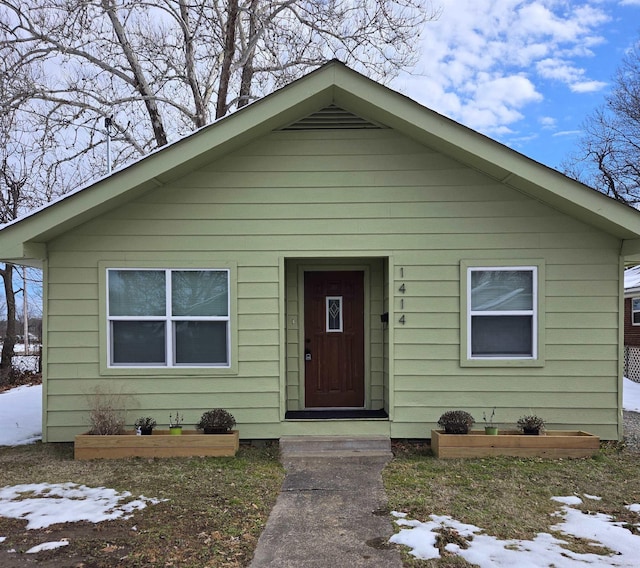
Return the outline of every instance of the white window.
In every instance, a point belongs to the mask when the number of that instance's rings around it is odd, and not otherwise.
[[[468,313],[467,332],[468,359],[537,359],[537,267],[526,266],[524,267],[494,267],[468,268],[467,283],[467,299]]]
[[[213,270],[187,269],[107,269],[107,302],[109,361],[110,366],[127,367],[226,367],[230,365],[229,271],[225,269]]]
[[[640,325],[640,298],[632,298],[631,303],[631,319],[632,325]]]

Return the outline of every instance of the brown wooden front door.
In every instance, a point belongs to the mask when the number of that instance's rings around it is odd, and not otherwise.
[[[364,407],[364,273],[360,271],[319,271],[305,273],[304,311],[305,315],[305,404],[306,408],[333,407]]]

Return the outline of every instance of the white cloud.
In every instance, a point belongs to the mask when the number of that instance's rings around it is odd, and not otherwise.
[[[556,80],[567,84],[572,92],[578,92],[582,93],[602,90],[608,83],[598,81],[585,79],[585,70],[574,66],[561,59],[546,58],[536,63],[536,70],[542,78]]]
[[[558,120],[553,117],[547,116],[543,116],[538,119],[538,120],[542,127],[546,129],[552,129],[556,127],[557,121]]]
[[[560,131],[556,132],[551,136],[556,137],[572,137],[577,136],[582,134],[582,130],[568,130],[566,131]]]
[[[421,62],[417,76],[403,78],[399,87],[409,95],[435,110],[476,129],[492,135],[511,132],[514,124],[523,119],[525,106],[543,101],[543,86],[552,82],[573,93],[586,93],[602,89],[606,85],[588,76],[579,59],[593,56],[592,48],[602,43],[601,29],[611,18],[606,12],[607,6],[598,0],[588,0],[580,5],[562,0],[495,0],[488,2],[473,0],[441,0],[442,14],[439,20],[427,23],[424,30]]]
[[[605,82],[591,80],[589,81],[585,81],[573,83],[570,87],[572,92],[581,93],[587,93],[600,91],[608,84]]]
[[[567,83],[571,83],[577,78],[583,76],[584,71],[569,65],[564,61],[550,58],[546,58],[536,63],[536,69],[539,75],[544,78],[558,80]]]

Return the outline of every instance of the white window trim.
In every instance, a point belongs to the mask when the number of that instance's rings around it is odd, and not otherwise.
[[[630,312],[631,320],[631,324],[634,326],[640,326],[640,322],[636,323],[635,321],[634,314],[640,312],[640,310],[634,310],[634,300],[640,300],[640,297],[632,297],[631,300],[631,308]]]
[[[343,296],[327,296],[325,304],[326,326],[326,333],[339,333],[343,332]],[[339,314],[339,328],[334,329],[330,329],[330,324],[329,305],[332,300],[339,300],[340,311]]]
[[[538,266],[471,266],[467,267],[467,288],[466,292],[467,308],[467,359],[471,361],[500,361],[519,360],[532,361],[538,359]],[[481,271],[532,271],[532,310],[494,311],[485,311],[487,310],[476,311],[472,310],[471,295],[471,273]],[[492,356],[476,356],[472,355],[472,316],[505,316],[532,315],[532,355],[528,356],[494,355]]]
[[[232,367],[231,354],[231,271],[227,268],[158,268],[129,266],[131,267],[110,267],[106,269],[106,285],[107,369],[163,369],[167,368],[180,369],[191,368],[228,369]],[[109,273],[117,271],[136,271],[165,272],[165,316],[111,316],[109,305]],[[170,274],[175,271],[194,271],[225,272],[227,276],[227,316],[175,316],[171,315],[172,297],[172,279]],[[154,321],[165,322],[165,351],[166,359],[165,363],[152,364],[146,363],[114,363],[112,347],[112,325],[113,321]],[[179,321],[227,321],[226,332],[227,362],[223,364],[203,364],[199,363],[179,364],[174,362],[175,342],[174,324]]]

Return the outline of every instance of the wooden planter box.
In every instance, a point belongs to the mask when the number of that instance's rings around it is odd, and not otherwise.
[[[483,457],[494,456],[538,457],[561,458],[579,458],[593,456],[599,449],[599,437],[582,431],[547,431],[541,435],[524,435],[517,431],[511,431],[501,430],[497,436],[487,435],[482,431],[472,431],[468,434],[444,434],[442,430],[431,430],[431,447],[436,457],[441,458]]]
[[[227,434],[205,434],[196,430],[183,430],[182,435],[170,435],[168,430],[154,430],[151,436],[139,436],[133,431],[128,431],[121,435],[90,435],[84,434],[75,436],[74,455],[75,460],[85,460],[102,458],[111,459],[134,457],[180,457],[203,456],[234,456],[239,447],[239,432],[235,430]]]

